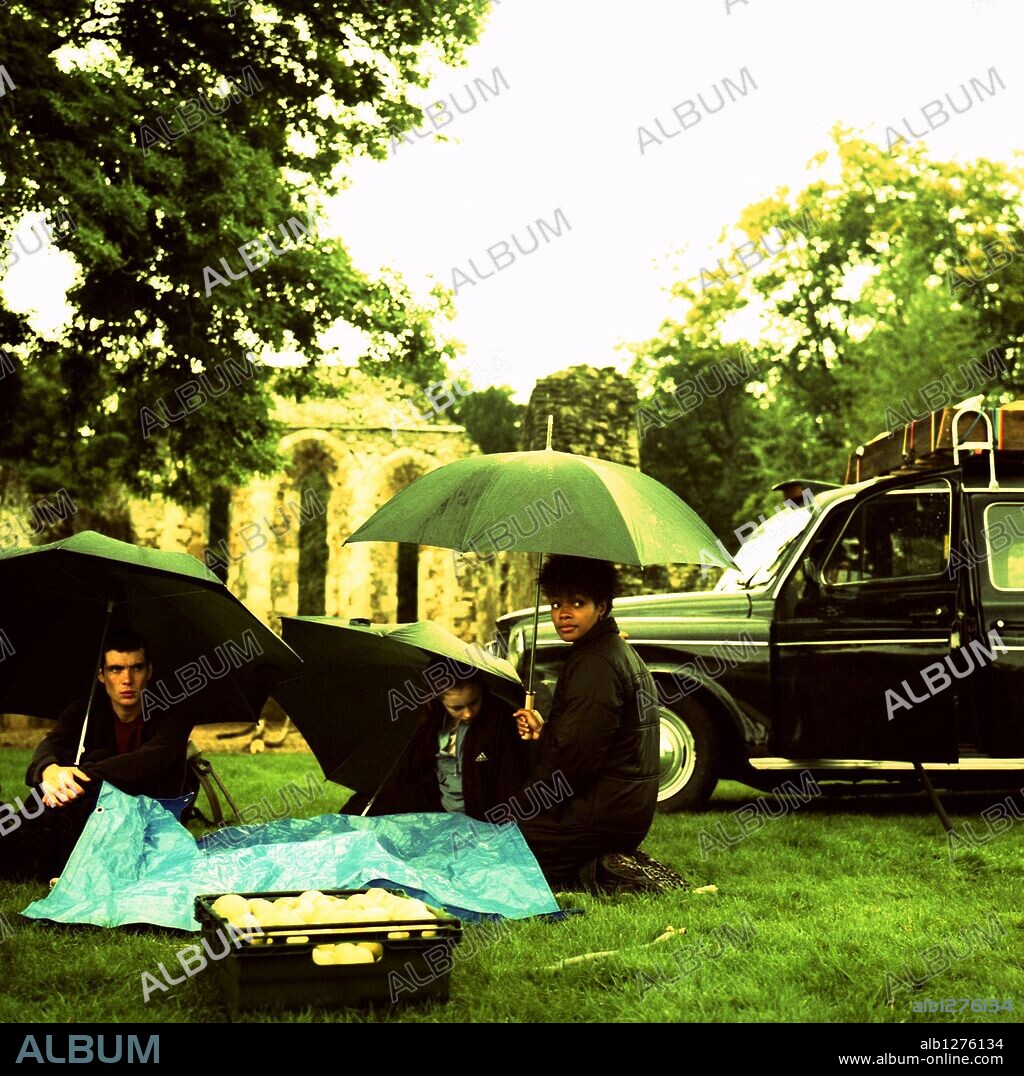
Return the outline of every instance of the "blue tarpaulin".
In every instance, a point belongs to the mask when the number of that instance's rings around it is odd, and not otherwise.
[[[518,919],[559,910],[535,859],[515,825],[494,826],[457,813],[364,817],[331,814],[309,819],[285,819],[264,824],[233,827],[197,841],[164,807],[151,798],[128,796],[107,783],[58,883],[46,898],[32,903],[22,914],[32,918],[112,927],[139,922],[192,931],[199,929],[193,914],[193,897],[209,893],[358,888],[373,884],[397,888],[466,919],[499,916]]]

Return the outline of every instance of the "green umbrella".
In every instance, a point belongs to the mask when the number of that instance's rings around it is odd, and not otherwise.
[[[712,531],[688,505],[661,483],[637,470],[600,459],[548,450],[492,454],[454,461],[423,476],[395,495],[346,540],[418,543],[478,553],[512,550],[546,554],[565,554],[629,564],[698,563],[733,566]],[[532,708],[533,664],[540,596],[539,572],[526,708]]]
[[[302,670],[298,656],[244,606],[213,573],[192,556],[132,545],[87,530],[51,544],[0,551],[0,591],[3,595],[3,628],[13,651],[0,662],[0,711],[54,717],[73,699],[87,698],[87,723],[101,657],[101,645],[109,628],[130,628],[143,633],[150,645],[153,675],[143,699],[149,715],[170,711],[189,715],[195,723],[255,720],[275,682]]]
[[[408,542],[479,553],[515,549],[525,552],[574,555],[628,564],[699,563],[701,559],[728,568],[714,533],[688,505],[661,483],[637,470],[592,457],[546,450],[531,452],[493,454],[458,460],[420,477],[388,501],[346,540]]]

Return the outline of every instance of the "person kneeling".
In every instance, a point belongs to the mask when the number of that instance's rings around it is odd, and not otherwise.
[[[548,722],[535,710],[518,710],[515,715],[523,739],[538,740],[536,765],[515,802],[545,803],[545,807],[517,824],[553,888],[581,888],[593,892],[659,891],[687,887],[688,882],[638,849],[653,821],[658,797],[660,758],[660,721],[657,709],[644,702],[658,696],[649,668],[623,639],[611,612],[617,574],[611,563],[555,554],[545,563],[539,579],[551,606],[551,618],[561,639],[573,645],[557,679]]]

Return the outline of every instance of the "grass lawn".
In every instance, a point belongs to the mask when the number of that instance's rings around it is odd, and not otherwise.
[[[645,847],[698,885],[715,884],[719,892],[596,899],[576,894],[560,896],[561,905],[582,908],[586,914],[558,924],[528,922],[465,928],[464,958],[455,960],[449,1004],[373,1010],[323,1010],[240,1016],[240,1020],[307,1021],[669,1021],[1017,1023],[1024,1011],[1024,916],[1020,905],[1024,825],[1014,821],[984,845],[960,849],[952,860],[939,822],[921,796],[820,796],[805,802],[770,798],[753,807],[760,794],[736,783],[723,783],[704,812],[658,816]],[[227,1018],[215,972],[209,968],[167,992],[142,1000],[141,973],[176,967],[175,952],[196,936],[153,928],[107,930],[47,925],[19,918],[18,911],[43,894],[42,886],[0,884],[0,1021],[207,1021]],[[309,755],[209,755],[240,808],[265,798],[276,804],[276,790],[290,780],[302,788],[315,764]],[[911,1002],[927,998],[1012,999],[1013,1012],[916,1013]],[[976,836],[989,831],[979,812],[1008,798],[1004,793],[943,795],[955,823],[970,822]],[[30,751],[0,751],[0,783],[8,800],[19,792]],[[327,784],[323,795],[302,813],[310,816],[337,809],[345,793]],[[574,955],[623,948],[622,954],[548,970],[544,967]],[[670,925],[687,933],[641,949]],[[1012,797],[1023,814],[1024,791]]]

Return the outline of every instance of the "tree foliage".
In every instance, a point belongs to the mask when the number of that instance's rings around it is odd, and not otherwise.
[[[658,366],[658,391],[643,401],[638,411],[641,461],[644,471],[674,490],[698,512],[722,539],[729,535],[734,517],[742,514],[761,481],[761,462],[755,451],[760,413],[759,402],[748,389],[748,379],[757,376],[753,366],[736,347],[712,346],[700,349],[670,334],[643,346],[643,361]],[[692,421],[689,416],[692,410],[700,409],[699,421]],[[732,549],[736,541],[726,541],[727,548]]]
[[[241,482],[253,471],[276,468],[270,393],[314,391],[320,336],[341,320],[362,333],[367,344],[359,365],[425,384],[443,375],[452,347],[437,335],[449,301],[439,292],[423,307],[395,275],[372,278],[353,265],[341,240],[321,234],[320,202],[344,183],[349,164],[359,153],[385,158],[391,137],[422,121],[409,91],[427,84],[432,64],[458,62],[465,45],[476,40],[488,0],[244,3],[181,0],[174,4],[135,0],[11,3],[1,10],[3,62],[13,84],[0,99],[0,235],[9,243],[25,213],[46,212],[51,221],[73,222],[54,241],[73,256],[80,270],[68,296],[71,320],[48,339],[35,332],[27,315],[0,307],[0,333],[9,372],[0,382],[0,461],[15,462],[28,485],[44,491],[62,485],[88,500],[113,484],[135,493],[158,491],[189,505],[206,498],[214,484]],[[285,351],[304,355],[304,363],[283,373],[264,365],[215,400],[196,379],[246,355]],[[144,429],[146,409],[164,420]]]
[[[810,182],[795,194],[785,187],[743,211],[735,229],[721,237],[726,250],[716,266],[702,269],[699,283],[681,282],[672,290],[684,313],[665,322],[656,338],[634,345],[636,376],[657,394],[669,393],[698,366],[743,342],[754,367],[743,385],[706,398],[674,423],[653,430],[641,456],[644,464],[723,529],[723,514],[735,524],[751,519],[758,504],[771,505],[770,485],[793,474],[841,481],[847,451],[893,425],[893,409],[915,416],[964,397],[954,392],[969,383],[959,374],[994,349],[1003,372],[975,383],[994,402],[1014,396],[1024,385],[1024,370],[1018,361],[1024,337],[1024,222],[1021,209],[1024,170],[1008,164],[984,160],[965,163],[928,161],[923,147],[901,144],[891,153],[837,126],[831,147],[813,160]],[[703,469],[716,475],[720,493],[710,490]],[[950,387],[944,401],[935,380]]]
[[[520,448],[521,426],[526,407],[512,402],[513,391],[507,387],[488,387],[459,398],[453,412],[454,421],[464,426],[469,435],[486,454],[516,451]]]

